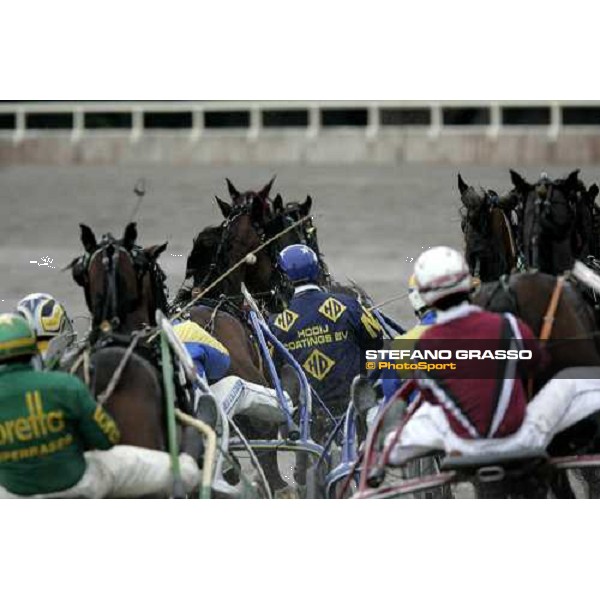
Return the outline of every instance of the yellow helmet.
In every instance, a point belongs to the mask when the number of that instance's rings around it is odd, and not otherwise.
[[[50,344],[55,340],[53,352],[67,346],[72,340],[74,334],[72,325],[63,306],[50,295],[43,293],[33,293],[23,298],[17,305],[17,312],[26,318],[36,335],[38,349],[43,358],[47,357]]]

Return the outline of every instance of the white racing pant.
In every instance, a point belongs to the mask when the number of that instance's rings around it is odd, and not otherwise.
[[[600,367],[575,367],[559,372],[560,378],[551,379],[538,393],[527,406],[525,418],[521,427],[516,433],[503,438],[465,439],[458,436],[453,432],[441,407],[426,403],[417,409],[404,428],[396,445],[390,456],[390,464],[399,464],[403,458],[402,447],[419,446],[468,455],[539,450],[544,450],[556,434],[600,410]]]
[[[275,390],[256,384],[250,383],[236,376],[227,376],[210,387],[213,394],[224,410],[229,416],[244,415],[257,422],[268,424],[282,424],[286,422],[285,415],[279,403]],[[287,408],[291,415],[293,407],[288,395],[284,392]]]
[[[167,497],[171,494],[173,482],[170,455],[165,452],[125,445],[121,445],[105,451],[91,451],[84,453],[87,467],[81,479],[72,487],[59,492],[30,496],[26,498],[124,498]],[[193,458],[186,454],[181,454],[179,458],[181,475],[186,493],[190,493],[200,483],[200,471]],[[0,498],[22,498],[0,487]]]

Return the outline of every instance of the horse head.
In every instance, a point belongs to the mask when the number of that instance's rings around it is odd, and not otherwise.
[[[509,221],[503,211],[512,207],[510,198],[500,197],[495,191],[482,189],[477,190],[472,186],[468,185],[459,173],[458,178],[458,186],[461,196],[461,226],[465,240],[465,254],[471,273],[483,281],[490,281],[498,279],[502,274],[508,273],[514,268],[516,260],[516,253]]]
[[[245,258],[243,262],[221,281],[217,288],[211,290],[211,296],[239,296],[242,282],[246,285],[251,293],[261,300],[266,300],[268,309],[280,313],[291,296],[291,285],[277,265],[277,240],[254,253],[263,244],[282,231],[280,222],[273,218],[270,210],[265,210],[265,203],[261,197],[255,197],[253,200],[230,206],[226,219],[220,226],[203,230],[194,241],[194,246],[188,258],[186,275],[194,277],[194,287],[206,288]]]
[[[165,275],[157,262],[159,255],[166,249],[167,243],[153,246],[144,249],[136,244],[137,230],[135,223],[130,223],[126,226],[122,239],[117,239],[109,233],[103,235],[99,243],[90,227],[81,223],[81,240],[86,254],[75,259],[70,265],[74,281],[84,289],[86,303],[93,317],[93,327],[122,332],[130,332],[145,325],[155,325],[155,312],[158,307],[165,312],[167,308],[167,297],[165,285]]]
[[[273,202],[273,216],[271,220],[271,228],[281,231],[309,216],[312,205],[312,200],[311,196],[307,196],[304,202],[292,202],[284,203],[283,198],[278,193]],[[304,244],[310,247],[318,253],[318,244],[316,238],[316,231],[311,217],[303,221],[298,225],[279,238],[278,243],[279,248],[282,249],[293,244]]]
[[[307,196],[304,202],[289,202],[284,204],[282,197],[278,194],[273,202],[274,215],[273,221],[281,231],[296,223],[300,224],[279,238],[277,246],[280,251],[291,244],[303,244],[311,248],[316,254],[318,258],[321,276],[319,283],[323,285],[331,285],[329,270],[324,260],[318,243],[317,230],[312,217],[308,218],[312,207],[312,196]]]
[[[255,202],[261,203],[265,216],[270,216],[273,212],[272,205],[272,201],[269,196],[271,189],[276,177],[275,176],[264,186],[258,191],[249,190],[244,192],[239,192],[229,178],[226,179],[228,190],[231,200],[231,204],[215,196],[215,198],[224,218],[227,220],[235,208],[251,206]]]
[[[576,210],[578,202],[578,194],[582,185],[578,178],[579,170],[572,171],[566,178],[553,180],[544,172],[535,184],[531,184],[515,171],[511,170],[510,174],[514,187],[513,193],[518,197],[521,205],[523,246],[526,265],[551,274],[557,274],[571,267],[576,254],[573,247],[573,235],[576,223]]]

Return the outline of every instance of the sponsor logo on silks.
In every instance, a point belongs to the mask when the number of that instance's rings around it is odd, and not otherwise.
[[[285,332],[289,331],[299,317],[299,315],[293,311],[286,309],[275,318],[274,324],[280,329]]]
[[[318,312],[323,315],[334,323],[338,320],[341,315],[343,314],[347,307],[341,302],[334,297],[330,297],[322,303],[320,307],[318,308]]]
[[[10,420],[0,421],[0,446],[8,445],[20,442],[25,442],[43,438],[51,434],[58,433],[64,430],[65,426],[64,416],[62,411],[56,411],[44,412],[40,392],[36,391],[33,392],[27,392],[25,401],[28,413],[28,416],[24,416]]]
[[[369,312],[363,309],[362,311],[361,322],[367,332],[372,338],[376,338],[382,333],[382,329],[380,324],[378,320]]]
[[[305,370],[316,379],[320,381],[324,379],[336,363],[336,362],[319,350],[315,348],[302,365]]]
[[[14,462],[25,459],[40,457],[57,452],[73,444],[73,436],[69,433],[57,439],[49,441],[41,444],[13,450],[11,451],[0,451],[0,463],[7,462]]]
[[[120,432],[115,422],[109,414],[99,405],[94,412],[93,418],[102,432],[104,433],[111,443],[116,444],[120,441]]]

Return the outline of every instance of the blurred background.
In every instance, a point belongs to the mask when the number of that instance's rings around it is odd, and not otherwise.
[[[259,189],[274,175],[278,175],[270,196],[280,192],[285,201],[301,201],[311,194],[320,244],[332,272],[339,281],[350,276],[380,302],[403,291],[415,257],[424,248],[437,244],[462,245],[456,177],[459,170],[467,182],[503,192],[511,188],[508,167],[533,180],[543,171],[557,177],[578,166],[587,185],[600,178],[600,102],[383,101],[87,102],[0,102],[0,310],[9,310],[23,295],[36,291],[52,293],[65,302],[72,316],[87,314],[82,292],[61,269],[82,252],[78,223],[85,222],[99,235],[108,232],[120,235],[136,203],[133,188],[140,177],[146,180],[147,193],[137,218],[141,244],[170,243],[161,259],[173,295],[183,280],[185,261],[195,235],[204,227],[222,221],[213,196],[229,200],[224,178],[228,176],[239,190]],[[387,312],[407,323],[413,318],[407,302],[390,303]]]

